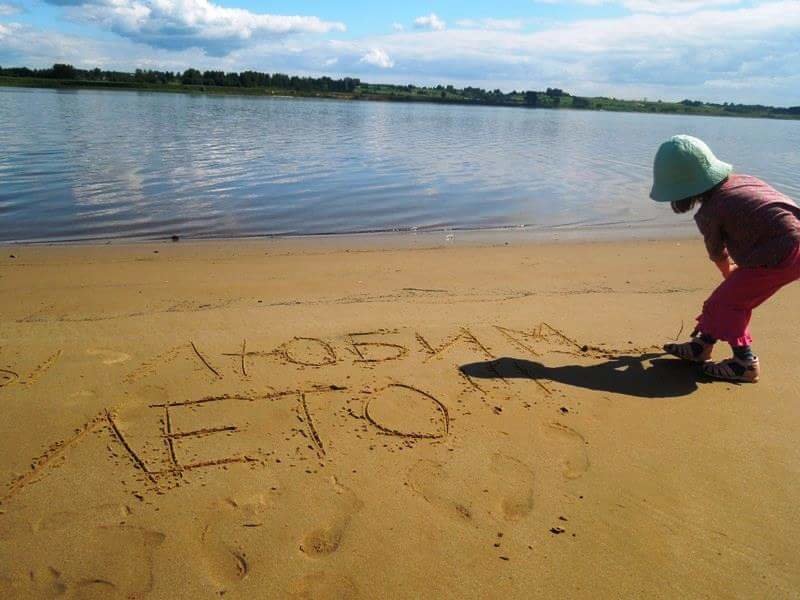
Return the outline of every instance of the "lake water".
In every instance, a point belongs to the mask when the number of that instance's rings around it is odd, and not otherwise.
[[[661,142],[674,133],[688,133],[705,139],[721,158],[733,163],[738,171],[757,175],[796,199],[800,199],[800,122],[725,118],[277,98],[222,97],[130,92],[39,90],[0,88],[0,242],[163,238],[175,234],[191,238],[359,232],[521,228],[532,231],[568,231],[589,236],[605,230],[624,238],[642,231],[671,232],[692,227],[689,216],[679,217],[648,199],[653,154]]]

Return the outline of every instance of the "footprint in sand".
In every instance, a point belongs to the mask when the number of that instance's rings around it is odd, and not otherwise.
[[[211,575],[218,585],[232,585],[240,582],[249,575],[251,568],[246,553],[228,533],[241,528],[258,528],[265,524],[272,505],[269,496],[262,494],[254,494],[243,497],[230,497],[212,507],[213,519],[204,529],[201,535],[204,555]]]
[[[307,490],[289,489],[276,485],[264,494],[251,494],[243,497],[231,496],[215,503],[211,506],[200,536],[200,553],[206,565],[206,571],[219,592],[237,590],[249,578],[263,579],[281,575],[288,562],[294,564],[298,554],[306,559],[309,565],[322,560],[346,546],[348,531],[352,520],[363,504],[351,490],[341,484],[333,477],[326,479],[320,477],[319,483],[308,487],[315,492],[310,500]],[[334,594],[340,587],[338,580],[329,580],[319,589],[311,579],[294,590],[300,597],[352,597]],[[297,554],[288,555],[277,548],[294,549]]]
[[[467,523],[477,524],[476,520],[496,520],[515,521],[525,517],[532,511],[534,504],[534,474],[531,468],[518,459],[499,453],[488,456],[477,454],[446,463],[420,459],[408,472],[407,482],[413,491],[421,496],[430,504],[448,513],[457,519]]]
[[[87,349],[86,351],[87,355],[99,357],[104,365],[111,365],[123,363],[129,360],[132,357],[126,353],[103,349]]]
[[[84,528],[52,529],[36,535],[42,539],[35,545],[42,556],[29,557],[19,556],[15,559],[24,564],[27,558],[40,564],[25,568],[26,574],[3,584],[12,591],[10,595],[4,593],[3,598],[47,598],[112,599],[143,598],[151,591],[153,583],[153,554],[166,537],[161,533],[136,527],[115,525]]]
[[[153,586],[153,572],[154,553],[167,537],[160,532],[129,526],[114,525],[96,527],[90,540],[84,548],[90,548],[90,552],[82,557],[82,566],[80,576],[73,578],[76,598],[129,598],[146,596]]]
[[[334,477],[330,479],[334,492],[333,500],[327,510],[327,514],[323,515],[323,524],[319,527],[313,529],[306,534],[301,541],[300,546],[301,552],[310,557],[321,557],[332,553],[339,549],[342,543],[347,529],[354,515],[363,505],[353,492],[342,485]]]
[[[100,526],[109,527],[116,524],[130,516],[131,510],[128,506],[119,504],[103,504],[90,507],[83,511],[63,511],[51,513],[43,517],[33,524],[33,531],[37,533],[41,531],[57,531],[72,527],[77,523],[88,521],[93,522]]]
[[[220,542],[206,546],[205,556],[212,578],[220,585],[229,585],[239,583],[249,575],[250,567],[246,553],[240,548]],[[206,531],[200,540],[205,542]]]
[[[517,459],[499,453],[492,456],[490,467],[492,474],[496,477],[495,488],[503,517],[509,521],[516,521],[526,516],[532,511],[534,503],[534,473],[529,467]]]
[[[115,584],[109,581],[98,579],[79,581],[75,586],[75,591],[71,598],[83,600],[103,600],[118,597],[126,597],[119,593]]]
[[[346,600],[360,598],[354,583],[347,577],[327,572],[314,572],[292,582],[287,590],[289,598],[300,600]]]
[[[31,597],[50,598],[62,597],[67,593],[68,589],[62,578],[62,573],[53,567],[48,567],[44,568],[31,570],[29,574],[29,586],[28,590],[32,593]],[[17,586],[16,592],[21,592],[21,586]]]
[[[315,530],[306,535],[303,539],[300,545],[301,551],[310,556],[315,556],[326,555],[335,552],[339,547],[343,538],[346,525],[344,522],[335,522],[330,526]]]
[[[430,504],[448,512],[455,517],[468,521],[472,519],[473,515],[472,501],[468,498],[462,498],[457,489],[459,482],[448,473],[444,464],[424,459],[417,462],[409,471],[407,481],[413,491],[420,495]]]
[[[10,384],[19,379],[18,374],[12,371],[5,369],[0,369],[0,388],[4,387]]]
[[[566,450],[564,461],[563,476],[570,480],[579,478],[587,472],[590,465],[588,453],[586,447],[586,440],[583,435],[571,428],[558,422],[549,423],[545,428],[545,435],[552,440],[557,441],[564,445]]]
[[[11,598],[15,597],[12,581],[10,578],[0,575],[0,597],[5,598]]]

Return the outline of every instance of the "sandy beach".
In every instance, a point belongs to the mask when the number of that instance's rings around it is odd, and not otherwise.
[[[789,287],[757,312],[752,327],[763,366],[763,382],[749,387],[698,380],[696,368],[662,356],[659,346],[691,332],[694,316],[719,277],[698,240],[566,244],[405,242],[397,246],[312,239],[76,246],[5,246],[0,255],[0,598],[797,598],[800,594],[800,383],[795,316],[800,286]]]

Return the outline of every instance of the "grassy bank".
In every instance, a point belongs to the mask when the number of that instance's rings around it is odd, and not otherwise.
[[[505,93],[498,90],[491,91],[468,87],[460,89],[452,86],[420,87],[358,82],[351,91],[334,91],[322,89],[294,89],[290,87],[261,86],[186,84],[177,79],[166,83],[157,83],[145,81],[110,81],[83,79],[61,79],[49,77],[20,77],[0,75],[0,86],[63,89],[125,90],[176,93],[258,96],[284,96],[379,101],[413,102],[534,108],[592,110],[647,113],[785,119],[800,119],[800,107],[785,108],[757,105],[707,103],[688,100],[673,102],[638,100],[627,100],[605,97],[584,97],[572,95],[561,90],[548,88],[545,92],[530,91]]]

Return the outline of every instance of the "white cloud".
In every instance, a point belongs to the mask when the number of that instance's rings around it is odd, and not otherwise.
[[[392,29],[396,32],[401,32],[405,30],[405,28],[403,24],[396,22],[392,24]]]
[[[155,47],[178,50],[195,47],[201,48],[211,55],[222,56],[237,48],[251,45],[261,40],[297,34],[319,34],[346,30],[342,23],[324,21],[314,16],[293,16],[256,13],[244,9],[224,7],[206,0],[45,0],[49,3],[67,7],[67,14],[74,20],[92,22],[130,39]]]
[[[679,99],[685,97],[791,105],[800,105],[800,63],[798,59],[797,34],[800,29],[800,2],[787,0],[731,10],[710,10],[678,15],[644,14],[554,24],[534,32],[451,29],[440,32],[409,32],[346,42],[337,51],[358,53],[363,44],[380,45],[398,64],[392,75],[394,82],[429,82],[480,85],[491,88],[542,89],[546,87],[559,87],[578,94],[631,96],[640,93],[650,98]],[[718,81],[742,82],[736,94],[724,93]],[[770,87],[755,83],[754,76],[772,76]]]
[[[207,68],[232,70],[234,66],[230,59],[218,58],[209,59],[200,49],[190,49],[179,51],[156,49],[124,39],[118,40],[97,40],[15,24],[6,25],[0,24],[0,66],[26,66],[39,68],[48,67],[55,63],[69,63],[84,69],[96,67],[121,70],[132,70],[136,68],[146,68],[166,70],[183,70],[188,67],[202,65]]]
[[[446,27],[446,23],[442,20],[434,13],[430,13],[429,15],[417,17],[414,21],[415,28],[427,28],[436,31],[443,31]]]
[[[473,85],[491,89],[542,89],[555,86],[576,94],[675,100],[684,98],[783,105],[800,105],[800,46],[796,43],[800,24],[800,1],[786,0],[745,7],[701,11],[691,14],[636,14],[619,17],[568,22],[538,23],[536,31],[450,28],[443,31],[410,30],[358,38],[329,39],[312,36],[265,36],[222,56],[208,56],[198,49],[170,50],[150,47],[127,40],[91,40],[38,30],[18,30],[13,34],[0,32],[0,65],[44,66],[57,62],[131,70],[136,67],[181,70],[191,66],[204,69],[279,71],[302,75],[358,76],[367,81],[399,83]]]
[[[524,26],[524,22],[520,19],[500,19],[487,18],[483,19],[462,19],[455,22],[460,27],[471,29],[502,30],[521,30]]]
[[[675,14],[682,14],[728,6],[740,5],[743,0],[535,0],[541,4],[552,4],[575,3],[590,6],[597,6],[605,4],[618,4],[623,6],[634,13]]]
[[[0,17],[5,16],[10,16],[18,14],[22,12],[22,7],[15,3],[4,3],[0,2]]]
[[[742,0],[623,0],[622,4],[627,8],[633,12],[671,14],[676,14],[694,12],[716,8],[724,6],[730,6],[740,4]]]
[[[379,48],[373,48],[359,60],[360,62],[375,66],[384,69],[388,69],[393,68],[395,64],[386,52]]]

